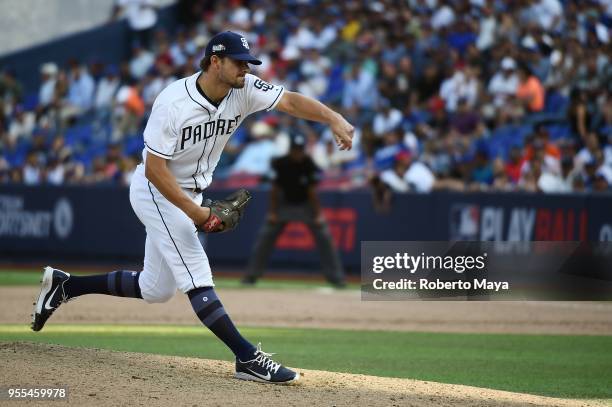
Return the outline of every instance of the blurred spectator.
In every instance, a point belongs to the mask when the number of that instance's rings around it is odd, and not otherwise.
[[[250,133],[254,141],[248,144],[239,156],[236,161],[232,166],[231,171],[232,174],[246,174],[262,176],[270,172],[270,165],[272,158],[278,155],[277,147],[274,141],[275,136],[272,126],[262,121],[258,121],[250,128]]]
[[[401,131],[397,130],[386,132],[383,137],[383,145],[374,153],[374,165],[377,170],[382,171],[392,167],[396,155],[406,149],[403,145]]]
[[[64,183],[65,179],[65,169],[63,164],[58,156],[53,155],[48,158],[46,172],[46,180],[49,184],[56,185],[60,185]]]
[[[51,62],[49,62],[42,65],[40,70],[41,74],[41,85],[39,90],[38,99],[38,103],[40,108],[44,110],[54,101],[55,95],[56,83],[58,72],[58,68],[56,64]]]
[[[586,140],[587,134],[591,124],[592,118],[587,106],[585,93],[581,90],[576,88],[572,90],[570,98],[570,103],[567,114],[573,135],[578,135],[583,141]]]
[[[496,73],[491,79],[488,86],[488,92],[493,99],[493,104],[497,110],[497,113],[502,113],[506,104],[516,95],[519,83],[519,79],[515,72],[516,68],[516,62],[510,57],[506,57],[502,59],[500,66],[501,70]]]
[[[22,106],[17,105],[14,110],[14,114],[8,130],[8,136],[6,140],[7,144],[7,147],[12,148],[22,139],[26,141],[29,141],[36,125],[35,115],[31,112],[25,111]]]
[[[68,88],[66,98],[63,102],[60,114],[62,120],[66,121],[88,112],[91,108],[94,102],[95,82],[85,67],[80,65],[77,61],[70,61],[70,70],[68,76]]]
[[[385,133],[393,131],[398,128],[402,120],[402,113],[398,110],[392,107],[390,101],[387,99],[379,99],[379,110],[374,117],[373,126],[374,133],[378,136],[381,136]]]
[[[525,15],[530,17],[530,19],[539,24],[542,29],[549,31],[555,31],[560,28],[562,20],[563,6],[559,0],[537,0],[530,2],[531,6],[525,10]]]
[[[435,186],[436,182],[435,176],[431,170],[422,162],[414,160],[412,154],[408,153],[407,156],[410,164],[408,169],[404,175],[404,179],[409,186],[411,191],[422,193],[427,193],[432,191]]]
[[[27,154],[26,158],[25,163],[22,170],[22,182],[26,185],[38,185],[42,183],[44,175],[43,173],[42,164],[39,153],[34,150],[30,150]]]
[[[593,190],[596,192],[609,192],[610,190],[610,184],[608,180],[604,175],[604,174],[600,172],[596,172],[595,178],[593,182]]]
[[[164,63],[160,63],[157,69],[153,69],[148,72],[142,83],[143,85],[142,96],[147,110],[151,109],[155,99],[161,91],[177,79],[173,74],[174,71],[171,66]]]
[[[599,139],[595,133],[589,133],[584,141],[584,147],[578,151],[575,157],[574,161],[576,168],[582,169],[586,164],[595,160],[597,153],[600,149],[599,143]]]
[[[0,73],[0,101],[4,102],[5,108],[4,112],[0,112],[5,114],[12,112],[13,107],[22,101],[23,91],[22,87],[16,77],[14,72],[10,70],[2,70]]]
[[[510,181],[514,184],[518,183],[521,175],[521,168],[523,164],[523,158],[522,153],[520,147],[515,146],[510,149],[508,161],[505,166],[505,172]]]
[[[453,9],[452,4],[442,4],[433,14],[430,21],[431,25],[435,30],[439,30],[443,28],[447,27],[454,23],[455,19],[455,13]]]
[[[450,112],[455,112],[460,99],[464,99],[470,108],[475,106],[478,99],[479,91],[479,84],[477,78],[477,74],[478,68],[474,66],[457,67],[452,76],[443,81],[441,85],[439,95],[445,102],[446,110]]]
[[[480,148],[476,153],[469,176],[468,181],[473,184],[473,187],[477,189],[485,188],[493,183],[493,167],[492,163],[489,159],[489,153],[484,148]]]
[[[540,112],[544,107],[545,93],[540,81],[537,77],[533,75],[530,69],[525,65],[520,65],[518,71],[519,85],[516,92],[516,96],[523,107],[529,112]]]
[[[380,180],[389,188],[394,192],[398,192],[401,193],[410,191],[410,187],[404,177],[411,163],[410,153],[403,151],[395,155],[392,168],[382,171],[380,175]]]
[[[300,73],[302,77],[302,81],[297,90],[301,93],[314,98],[318,98],[323,95],[328,86],[328,82],[327,78],[331,67],[331,63],[330,59],[324,56],[321,56],[317,48],[313,47],[304,51],[304,58],[300,66]]]
[[[491,6],[486,3],[482,8],[482,12],[483,16],[480,21],[480,28],[476,43],[477,48],[482,51],[486,51],[494,45],[496,38],[496,33],[498,24]]]
[[[157,22],[157,13],[156,9],[157,5],[157,0],[116,0],[112,13],[111,19],[116,20],[119,16],[126,15],[131,32],[130,43],[137,41],[147,49],[151,49],[153,32],[154,27]]]
[[[155,60],[155,55],[151,52],[144,48],[139,44],[135,44],[132,49],[132,58],[129,64],[129,69],[130,75],[134,78],[139,80],[143,78],[150,69],[154,66]]]
[[[442,76],[439,69],[435,64],[431,63],[425,67],[422,77],[417,81],[415,86],[416,90],[417,100],[420,104],[424,104],[430,100],[430,99],[438,94],[442,80]]]
[[[173,34],[164,30],[153,31],[157,20],[153,0],[119,0],[113,16],[127,15],[135,31],[129,43],[134,49],[130,59],[113,61],[93,60],[86,69],[73,62],[63,71],[54,60],[40,66],[41,78],[38,95],[23,95],[19,81],[9,69],[0,74],[0,141],[2,182],[32,182],[67,183],[92,182],[127,183],[141,139],[142,121],[159,92],[171,82],[197,72],[207,38],[221,30],[239,28],[252,43],[264,64],[252,72],[265,79],[342,106],[337,107],[356,126],[353,150],[337,151],[329,129],[303,121],[272,122],[273,114],[255,122],[272,126],[272,135],[256,138],[244,131],[236,133],[228,143],[218,171],[237,179],[233,168],[264,173],[271,156],[287,151],[287,135],[297,129],[307,138],[306,151],[323,170],[320,188],[361,188],[374,170],[390,176],[394,170],[422,174],[415,178],[432,189],[473,190],[507,190],[601,192],[612,183],[612,68],[609,51],[612,10],[606,2],[569,2],[554,0],[507,2],[479,0],[450,2],[411,0],[407,2],[362,2],[330,5],[324,14],[319,3],[298,2],[298,7],[276,2],[179,2],[186,24]],[[378,210],[390,202],[389,189],[376,175],[372,178]],[[118,145],[120,157],[109,164],[104,152],[110,141]],[[409,154],[410,166],[404,169],[395,156]],[[37,154],[36,160],[27,154],[30,149]],[[254,183],[262,176],[249,176]]]
[[[110,111],[113,104],[116,93],[119,88],[120,82],[118,74],[118,68],[114,65],[108,65],[105,69],[103,77],[99,81],[96,88],[94,106],[99,111]]]
[[[365,122],[373,117],[378,99],[377,91],[374,91],[375,85],[375,79],[374,75],[362,66],[356,63],[351,66],[345,83],[342,104],[343,108],[350,112],[354,112],[361,111],[364,115],[359,122]]]
[[[483,129],[479,114],[474,111],[469,107],[467,99],[463,98],[458,101],[457,109],[455,113],[453,113],[450,119],[450,124],[451,128],[462,136],[474,136],[480,133],[482,133]]]
[[[169,51],[172,60],[175,66],[179,67],[184,66],[187,62],[189,56],[195,54],[197,50],[195,43],[189,40],[184,30],[178,32],[176,39],[172,44]]]
[[[140,125],[145,112],[145,105],[140,93],[141,91],[140,86],[123,85],[118,91],[116,97],[116,106],[113,114],[114,118],[114,128],[111,141],[116,142],[120,140],[126,135],[136,133]]]
[[[121,163],[120,167],[121,175],[121,184],[126,186],[130,185],[132,177],[140,160],[140,156],[135,156],[127,156],[123,157]]]

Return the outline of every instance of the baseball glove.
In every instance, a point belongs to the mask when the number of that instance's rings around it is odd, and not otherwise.
[[[246,206],[251,198],[251,194],[246,189],[241,189],[220,200],[204,199],[201,206],[210,208],[210,215],[207,221],[202,225],[196,225],[197,229],[209,233],[213,233],[226,232],[232,230],[237,226],[243,215]]]

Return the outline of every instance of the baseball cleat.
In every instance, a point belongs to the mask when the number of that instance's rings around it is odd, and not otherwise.
[[[70,278],[70,274],[64,272],[47,266],[43,274],[41,290],[38,299],[34,304],[34,310],[31,328],[34,331],[40,331],[48,319],[57,308],[63,303],[68,301],[63,287],[65,282]]]
[[[243,361],[236,357],[236,371],[235,376],[237,379],[254,381],[276,384],[287,384],[292,383],[298,380],[300,376],[298,372],[294,372],[271,359],[272,353],[266,353],[261,350],[261,344],[259,343],[255,352],[253,360]]]

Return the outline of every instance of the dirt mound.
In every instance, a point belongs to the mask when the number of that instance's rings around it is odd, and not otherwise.
[[[232,378],[233,366],[230,362],[201,359],[152,355],[19,342],[1,342],[0,347],[0,371],[5,387],[9,385],[69,386],[69,405],[94,406],[195,406],[199,405],[216,406],[250,405],[287,406],[509,406],[535,405],[540,406],[573,406],[602,405],[595,402],[557,399],[464,386],[411,380],[297,369],[304,375],[297,384],[290,386],[277,386],[241,381]],[[41,402],[23,402],[19,405],[37,404]],[[61,406],[67,403],[57,402]]]

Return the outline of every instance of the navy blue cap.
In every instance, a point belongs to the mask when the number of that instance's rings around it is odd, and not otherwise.
[[[207,57],[212,55],[227,56],[233,59],[248,62],[255,65],[259,65],[263,63],[251,55],[249,45],[245,37],[230,31],[226,31],[218,34],[213,37],[206,46],[205,55]]]

